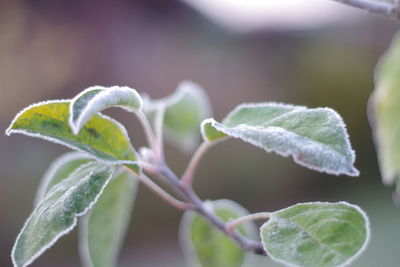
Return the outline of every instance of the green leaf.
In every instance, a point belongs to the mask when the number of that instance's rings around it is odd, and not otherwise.
[[[69,152],[62,155],[53,161],[45,173],[38,188],[35,200],[35,206],[37,206],[45,197],[50,190],[56,185],[66,178],[82,165],[90,161],[90,159],[87,155],[80,152]]]
[[[165,137],[167,141],[186,152],[191,152],[198,144],[200,139],[199,132],[199,126],[202,120],[210,116],[211,110],[209,100],[205,91],[198,85],[189,81],[183,81],[178,86],[176,91],[171,95],[165,98],[156,100],[149,100],[145,101],[144,109],[148,116],[154,121],[157,112],[160,112],[161,109],[165,109],[164,120],[163,126],[164,126]]]
[[[136,172],[140,171],[136,161],[136,153],[130,142],[129,138],[124,127],[113,119],[100,114],[93,116],[85,125],[78,135],[74,135],[71,131],[68,124],[69,112],[69,105],[70,101],[66,100],[42,102],[30,106],[18,113],[9,127],[6,131],[7,136],[13,133],[19,133],[59,143],[76,150],[85,152],[96,159],[111,164],[127,164]]]
[[[70,125],[74,134],[78,134],[80,130],[89,120],[92,117],[102,110],[115,106],[121,107],[129,111],[137,111],[141,109],[143,104],[140,96],[135,89],[127,87],[122,87],[116,86],[110,87],[94,86],[83,91],[79,94],[71,101],[70,110]]]
[[[389,185],[393,184],[400,174],[400,111],[399,107],[400,99],[400,34],[394,40],[390,48],[380,60],[375,73],[375,89],[369,101],[369,114],[370,123],[374,131],[375,142],[377,149],[379,163],[382,175],[383,182]]]
[[[234,267],[240,267],[245,261],[246,256],[245,252],[238,247],[233,241],[219,231],[202,217],[191,211],[184,214],[180,228],[180,235],[181,243],[185,258],[188,266],[217,267],[225,266]],[[218,200],[211,202],[207,202],[208,208],[212,209],[216,215],[226,222],[228,221],[248,214],[246,210],[235,202],[228,200]],[[247,223],[238,228],[241,233],[250,238],[256,238],[256,226],[252,223]]]
[[[46,250],[54,244],[59,238],[72,230],[76,224],[77,217],[84,215],[97,200],[99,196],[111,178],[115,167],[110,166],[99,162],[92,162],[82,166],[67,178],[63,180],[49,191],[45,198],[35,209],[27,220],[18,236],[12,251],[12,259],[15,267],[26,266],[30,264]]]
[[[331,203],[316,202],[298,204],[282,210],[273,213],[268,221],[261,228],[260,232],[263,245],[269,256],[276,261],[292,266],[317,267],[344,266],[348,264],[363,252],[368,242],[370,233],[368,219],[365,213],[358,207],[345,202]]]
[[[309,109],[305,107],[276,103],[241,104],[236,108],[220,123],[211,118],[202,122],[202,134],[205,141],[211,141],[220,140],[227,136],[240,139],[263,149],[269,152],[273,151],[282,156],[292,156],[296,163],[311,169],[336,175],[345,174],[351,176],[358,176],[360,172],[353,166],[355,159],[354,152],[351,147],[346,129],[341,117],[334,110],[327,108],[321,108]]]
[[[221,131],[217,130],[214,125],[215,124],[215,120],[213,119],[205,119],[201,124],[201,129],[202,135],[204,140],[209,142],[223,139],[224,137],[228,137],[228,135]]]
[[[82,260],[85,266],[104,267],[116,266],[119,252],[124,238],[129,225],[133,203],[136,194],[137,184],[137,179],[126,169],[121,168],[120,172],[116,173],[110,183],[105,189],[98,201],[90,212],[85,215],[80,225],[80,252]]]

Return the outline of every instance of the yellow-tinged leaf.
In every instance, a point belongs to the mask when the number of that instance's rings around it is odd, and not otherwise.
[[[6,132],[7,136],[13,133],[19,133],[40,138],[62,144],[76,150],[85,152],[96,159],[111,164],[125,164],[130,166],[134,171],[139,172],[139,168],[136,162],[136,153],[130,142],[129,138],[124,127],[113,119],[100,114],[94,116],[87,122],[78,135],[74,135],[71,130],[68,123],[69,117],[69,100],[57,100],[55,101],[42,102],[30,106],[21,111],[15,118]]]

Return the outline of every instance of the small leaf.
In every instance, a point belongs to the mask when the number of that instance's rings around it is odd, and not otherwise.
[[[119,172],[115,174],[113,179],[110,182],[91,211],[85,215],[80,225],[80,252],[82,260],[85,266],[104,267],[116,266],[119,252],[124,238],[129,225],[130,217],[134,199],[136,194],[137,184],[137,179],[126,169],[121,168]]]
[[[394,40],[390,48],[380,60],[375,73],[375,89],[370,98],[368,116],[369,114],[370,123],[374,131],[375,142],[377,149],[379,163],[382,175],[383,182],[389,185],[393,184],[400,175],[400,141],[399,137],[400,131],[400,111],[399,107],[400,99],[400,34]]]
[[[136,172],[140,171],[136,161],[136,153],[131,144],[125,129],[121,124],[110,118],[100,114],[93,116],[91,120],[85,125],[78,135],[74,135],[71,131],[68,124],[69,112],[69,100],[61,100],[59,101],[52,101],[37,103],[26,108],[19,113],[6,131],[7,136],[13,133],[21,133],[26,135],[40,138],[57,143],[61,144],[76,150],[85,152],[96,159],[111,164],[128,164]]]
[[[202,122],[202,133],[205,141],[211,141],[218,140],[226,136],[237,138],[261,148],[269,152],[273,151],[282,156],[292,155],[296,163],[311,169],[336,175],[345,174],[352,176],[358,176],[360,172],[353,166],[355,158],[354,152],[351,147],[345,126],[341,118],[334,110],[327,108],[308,109],[307,107],[275,103],[259,103],[255,104],[242,104],[235,109],[220,123],[211,118]]]
[[[154,119],[156,113],[165,108],[164,121],[164,129],[166,140],[186,152],[191,152],[198,144],[200,139],[199,132],[199,126],[202,120],[210,116],[211,110],[209,100],[203,88],[193,82],[187,81],[183,81],[178,86],[176,91],[171,95],[165,98],[157,100],[147,100],[144,107],[146,112],[149,117]]]
[[[70,110],[70,124],[74,134],[78,134],[80,130],[87,122],[92,117],[102,110],[115,106],[121,107],[129,111],[139,111],[142,107],[142,99],[135,89],[127,87],[122,87],[116,86],[110,87],[94,86],[83,91],[79,94],[71,101]]]
[[[219,231],[202,217],[191,211],[184,214],[180,228],[180,232],[181,246],[184,251],[184,255],[188,266],[217,267],[225,266],[234,267],[240,267],[245,261],[246,256],[245,252],[238,247],[233,241]],[[249,214],[246,210],[235,202],[228,200],[216,200],[218,201],[208,202],[209,208],[214,210],[216,215],[226,222],[231,219],[233,219]],[[256,238],[256,226],[252,223],[247,223],[238,228],[241,233],[250,238]]]
[[[368,219],[365,213],[358,207],[345,202],[331,203],[316,202],[298,204],[282,210],[273,213],[269,220],[261,228],[260,232],[263,245],[268,254],[272,259],[290,266],[309,267],[320,267],[343,266],[348,264],[358,256],[365,248],[368,242],[370,233]]]
[[[228,135],[216,129],[213,125],[215,124],[215,120],[213,119],[205,119],[201,124],[201,130],[203,138],[206,141],[212,141],[219,140],[225,137],[228,137]]]
[[[25,223],[25,224],[18,236],[12,251],[12,259],[15,267],[26,266],[30,264],[61,237],[71,231],[76,226],[77,217],[85,214],[96,201],[112,176],[114,167],[98,162],[92,162],[82,166],[77,170],[50,190],[43,201],[37,206]]]
[[[35,200],[35,206],[37,206],[45,197],[48,192],[56,185],[66,178],[82,165],[90,161],[90,158],[85,154],[78,152],[69,152],[62,155],[52,162],[48,169],[44,175],[38,188]]]

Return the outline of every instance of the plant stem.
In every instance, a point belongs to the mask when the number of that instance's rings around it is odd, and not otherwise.
[[[190,208],[188,204],[180,201],[176,199],[168,193],[165,191],[144,174],[138,175],[134,173],[137,178],[151,190],[157,195],[159,196],[168,203],[172,206],[180,210],[184,211],[189,209]],[[133,173],[132,169],[126,168],[129,170]]]
[[[187,187],[191,185],[193,180],[194,173],[202,157],[211,145],[210,146],[210,142],[203,142],[198,148],[191,159],[182,177],[181,184],[183,187]]]
[[[234,229],[240,225],[249,221],[251,221],[261,219],[266,219],[270,218],[271,214],[270,212],[259,212],[261,213],[248,214],[250,215],[243,216],[233,220],[229,221],[226,225],[226,231],[230,233],[232,233]]]
[[[157,146],[156,152],[157,154],[156,155],[157,159],[164,161],[164,156],[163,137],[163,125],[165,110],[165,105],[162,105],[158,110],[156,114],[155,123],[156,143],[156,148]]]
[[[203,201],[199,198],[193,190],[191,186],[183,186],[180,182],[178,178],[166,164],[163,164],[159,169],[160,173],[170,182],[173,187],[175,187],[183,193],[192,205],[190,208],[192,210],[203,216],[207,221],[213,225],[222,232],[236,242],[241,249],[260,255],[267,255],[261,243],[251,240],[242,235],[238,232],[228,232],[225,224],[222,220],[213,213],[206,208]]]
[[[203,201],[199,198],[193,190],[191,184],[193,178],[193,174],[200,159],[209,146],[209,143],[202,143],[198,149],[190,162],[182,180],[180,180],[172,170],[168,167],[163,158],[157,157],[157,161],[152,163],[142,162],[140,164],[144,170],[155,175],[162,175],[173,189],[185,199],[189,203],[185,203],[178,200],[165,191],[144,174],[138,176],[140,180],[154,192],[170,204],[175,207],[182,210],[192,210],[203,216],[206,220],[226,235],[236,242],[241,249],[260,255],[267,255],[261,243],[249,239],[235,231],[231,232],[227,231],[225,223],[213,213],[206,208]],[[139,118],[144,128],[149,144],[157,155],[161,155],[158,141],[149,122],[143,113],[139,112]],[[158,138],[162,138],[162,134],[161,129],[157,129]],[[157,120],[162,122],[162,118],[158,118]],[[160,128],[162,128],[162,123],[156,122],[161,124]]]
[[[157,150],[158,150],[157,144],[157,140],[149,121],[142,111],[140,111],[136,113],[141,123],[143,128],[149,145],[153,150],[154,152],[158,154]]]
[[[374,0],[332,0],[338,2],[339,2],[346,5],[361,9],[369,12],[388,16],[395,19],[399,20],[400,18],[400,1],[397,0],[392,4],[381,2]]]
[[[140,164],[145,172],[160,178],[163,179],[161,180],[168,183],[172,190],[186,201],[189,202],[189,200],[186,195],[181,192],[178,188],[175,183],[171,183],[171,181],[165,177],[165,176],[160,173],[159,168],[158,168],[153,165],[143,162],[140,163]]]

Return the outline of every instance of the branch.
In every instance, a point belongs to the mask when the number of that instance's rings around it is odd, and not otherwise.
[[[241,249],[255,254],[262,255],[266,256],[267,255],[261,243],[249,239],[244,236],[236,231],[229,232],[226,227],[226,224],[218,217],[213,213],[208,210],[204,205],[203,201],[199,198],[193,190],[191,186],[185,186],[181,184],[178,178],[167,165],[163,164],[159,169],[160,173],[169,181],[171,185],[179,190],[189,201],[193,205],[189,208],[202,216],[210,223],[213,225],[227,236],[237,243],[237,244]]]
[[[150,178],[143,174],[137,176],[134,172],[135,177],[136,177],[151,190],[157,195],[161,197],[161,198],[172,206],[180,210],[184,211],[189,209],[190,208],[188,204],[178,200],[165,191],[150,179]],[[126,168],[130,171],[133,172],[130,168]]]
[[[164,160],[164,156],[163,137],[163,127],[165,111],[165,105],[162,105],[158,110],[156,114],[155,121],[156,144],[157,150],[156,152],[159,153],[155,156],[160,160]]]
[[[157,139],[154,133],[151,125],[147,118],[142,111],[140,111],[136,113],[139,120],[144,130],[148,144],[157,154],[158,152],[158,148],[156,144],[157,144]]]
[[[203,142],[198,148],[193,156],[190,161],[182,177],[181,184],[185,187],[191,186],[194,174],[195,171],[202,157],[207,150],[210,146],[210,142]]]
[[[159,175],[163,176],[170,186],[173,189],[185,199],[188,203],[181,202],[170,195],[161,188],[149,178],[143,174],[143,175],[138,176],[141,181],[153,191],[171,205],[182,210],[192,210],[204,217],[207,221],[213,225],[227,236],[237,243],[242,250],[251,252],[260,255],[267,255],[261,243],[249,239],[236,231],[229,232],[227,229],[226,224],[218,217],[204,206],[204,202],[199,198],[193,190],[191,184],[194,171],[201,157],[208,148],[208,144],[202,144],[192,160],[189,164],[184,176],[184,180],[181,181],[171,169],[166,164],[163,158],[158,157],[163,156],[159,140],[162,134],[160,126],[157,127],[158,137],[154,134],[152,127],[143,113],[139,113],[139,118],[145,128],[145,132],[149,143],[157,155],[158,156],[156,162],[149,162],[141,161],[140,165],[142,166],[145,171],[157,176]],[[158,115],[158,124],[162,123],[163,112]]]
[[[247,222],[250,221],[261,219],[267,219],[271,217],[271,213],[269,212],[259,212],[261,213],[248,214],[250,215],[243,216],[233,220],[229,221],[226,225],[226,229],[229,233],[233,232],[235,228],[242,224]]]
[[[400,2],[399,0],[395,0],[393,4],[392,4],[385,2],[381,2],[374,0],[332,0],[338,2],[339,2],[346,5],[361,9],[371,13],[379,14],[388,16],[397,20],[400,20]]]

